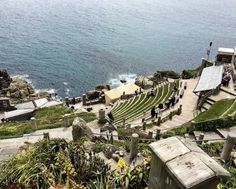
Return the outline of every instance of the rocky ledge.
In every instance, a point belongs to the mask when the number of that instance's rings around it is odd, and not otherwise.
[[[38,92],[40,93],[35,92],[35,91],[31,85],[31,84],[24,80],[19,78],[11,78],[9,74],[8,74],[6,70],[0,70],[0,97],[5,97],[10,98],[12,104],[15,104],[28,101],[37,99],[42,98],[50,98],[50,95],[46,92]]]

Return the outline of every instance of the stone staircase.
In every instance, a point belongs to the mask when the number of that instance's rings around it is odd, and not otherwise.
[[[208,110],[216,101],[208,97],[204,103],[202,107],[201,112]]]
[[[225,141],[226,137],[227,139],[228,134],[230,134],[236,136],[236,126],[234,126],[234,127],[218,129],[216,129],[216,131],[203,132],[201,131],[194,131],[193,134],[186,134],[186,136],[184,137],[191,138],[193,140],[198,140],[200,135],[200,134],[204,134],[204,138],[202,139],[206,142],[204,143],[211,143],[221,141]]]

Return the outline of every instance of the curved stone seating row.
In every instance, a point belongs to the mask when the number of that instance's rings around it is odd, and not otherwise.
[[[166,100],[172,95],[173,95],[172,90],[174,83],[169,83],[158,87],[158,89],[156,95],[153,97],[151,97],[146,94],[145,97],[141,101],[140,98],[133,103],[126,104],[125,109],[124,107],[118,111],[118,110],[113,112],[115,119],[115,124],[119,124],[123,122],[124,118],[126,121],[131,120],[137,118],[144,114],[145,112],[150,111],[150,110],[153,106],[157,106],[160,102],[162,102]]]
[[[114,116],[117,118],[125,113],[129,113],[127,112],[131,110],[131,109],[135,109],[139,107],[139,105],[144,103],[145,102],[147,98],[147,94],[145,93],[146,94],[142,94],[140,98],[134,102],[129,106],[124,109],[124,110],[120,112],[116,112],[115,111]]]
[[[133,97],[125,102],[122,103],[118,108],[113,110],[113,115],[114,113],[117,114],[121,112],[132,104],[138,102],[140,98],[144,97],[144,95],[142,96],[143,95],[138,95],[140,96]]]

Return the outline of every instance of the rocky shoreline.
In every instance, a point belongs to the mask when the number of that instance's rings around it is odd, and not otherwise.
[[[32,100],[34,100],[42,98],[50,98],[50,95],[46,92],[36,92],[33,88],[31,84],[24,80],[16,77],[10,77],[9,73],[5,70],[0,70],[0,99],[1,97],[5,98],[9,98],[11,102],[13,105],[16,104]]]

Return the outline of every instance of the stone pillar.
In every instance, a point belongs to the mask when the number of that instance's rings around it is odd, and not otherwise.
[[[199,140],[198,143],[198,144],[202,144],[204,137],[204,133],[200,133],[198,140]]]
[[[172,120],[173,116],[173,112],[171,111],[169,115],[169,119]]]
[[[32,131],[36,131],[38,128],[37,127],[37,123],[35,117],[31,117],[31,121]]]
[[[105,115],[105,111],[102,107],[100,110],[99,108],[99,116],[98,123],[101,124],[105,124],[106,122]]]
[[[69,106],[69,97],[65,97],[65,103],[68,108]]]
[[[162,125],[161,124],[161,116],[158,116],[157,125],[158,126]]]
[[[160,140],[160,136],[161,130],[159,129],[156,130],[156,135],[155,139],[158,140]]]
[[[132,160],[136,157],[138,153],[138,149],[139,135],[137,133],[133,133],[132,135],[131,144],[130,159],[131,160]]]
[[[181,115],[182,111],[182,105],[180,105],[178,109],[178,115]]]
[[[148,134],[148,138],[150,138],[151,139],[153,135],[153,132],[149,131]]]
[[[195,125],[195,121],[191,121],[191,122],[188,132],[189,134],[193,134],[194,129]]]
[[[49,134],[49,132],[45,132],[47,133],[43,133],[43,139],[48,140],[50,139]]]
[[[142,126],[144,131],[146,130],[146,121],[144,121]]]
[[[226,140],[221,154],[221,158],[224,162],[228,162],[230,158],[230,155],[234,146],[236,138],[236,137],[234,137],[229,134],[230,135],[228,135]]]
[[[123,127],[125,127],[125,117],[123,120]]]
[[[82,97],[82,102],[83,106],[86,106],[86,94],[83,94]]]
[[[70,123],[69,122],[69,118],[67,117],[71,114],[64,114],[63,118],[64,120],[64,127],[69,127]]]

